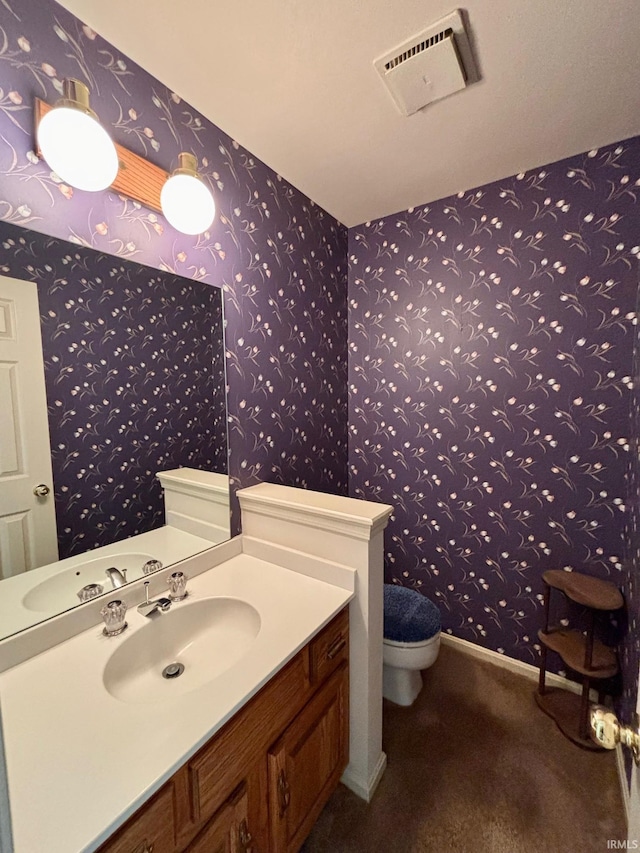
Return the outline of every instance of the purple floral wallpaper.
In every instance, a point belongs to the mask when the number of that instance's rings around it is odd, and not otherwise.
[[[164,503],[156,472],[183,466],[227,472],[225,385],[221,290],[215,287],[164,273],[0,222],[0,274],[37,282],[38,287],[49,418],[59,550],[61,559],[163,525]]]
[[[573,566],[623,585],[628,596],[635,566],[626,561],[623,538],[631,439],[629,420],[639,245],[640,140],[631,140],[356,228],[347,230],[160,83],[51,0],[2,0],[0,7],[0,218],[88,249],[221,287],[224,299],[230,474],[233,489],[266,480],[379,499],[397,506],[386,543],[387,579],[423,590],[440,604],[446,631],[535,664],[537,656],[536,632],[541,622],[541,572],[549,566]],[[216,197],[217,215],[210,232],[195,238],[176,233],[162,217],[112,193],[86,194],[65,186],[35,157],[31,113],[34,96],[53,103],[65,76],[77,76],[92,87],[92,105],[118,141],[169,170],[182,149],[194,152]],[[627,683],[635,691],[637,653],[628,640],[622,651]],[[638,604],[632,596],[629,617],[633,625]],[[347,257],[349,261],[349,305],[347,326]],[[240,522],[234,500],[234,530]]]
[[[552,567],[571,567],[625,585],[624,534],[630,438],[630,398],[640,243],[640,139],[633,139],[349,230],[350,494],[382,500],[396,506],[386,545],[386,580],[419,589],[439,604],[446,632],[536,665],[538,659],[537,631],[542,622],[542,571]]]
[[[624,588],[627,607],[627,629],[620,651],[621,664],[623,676],[622,683],[622,695],[619,702],[618,715],[624,723],[629,723],[633,718],[636,706],[639,668],[640,664],[640,590],[639,586],[640,570],[640,328],[636,326],[634,338],[633,373],[633,384],[631,404],[631,435],[628,480],[626,551],[627,556]],[[628,781],[631,782],[632,756],[628,750],[624,750]],[[636,310],[640,317],[640,287]]]
[[[0,13],[0,219],[101,252],[221,287],[224,299],[229,418],[229,472],[233,490],[264,479],[344,494],[347,488],[347,232],[344,227],[159,82],[56,3],[51,0],[1,0]],[[178,233],[161,216],[111,192],[87,193],[65,186],[34,153],[32,110],[34,96],[55,103],[65,76],[76,76],[91,87],[91,104],[115,140],[169,170],[182,149],[198,155],[202,174],[214,193],[218,212],[210,231],[194,238]],[[232,495],[233,529],[238,532],[239,514]]]

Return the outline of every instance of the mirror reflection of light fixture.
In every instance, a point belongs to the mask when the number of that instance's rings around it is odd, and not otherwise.
[[[178,159],[179,164],[164,184],[161,191],[161,200],[162,212],[171,225],[182,233],[194,235],[204,232],[211,226],[215,213],[215,204],[212,194],[198,173],[197,168],[197,159],[193,154],[181,152]]]
[[[66,183],[81,190],[94,191],[103,190],[111,186],[117,175],[119,166],[118,157],[114,143],[89,106],[89,91],[86,85],[76,79],[65,79],[62,99],[40,119],[37,129],[37,142],[43,157],[52,170]]]

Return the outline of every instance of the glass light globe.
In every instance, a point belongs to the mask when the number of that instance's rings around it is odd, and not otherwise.
[[[163,214],[172,226],[184,234],[197,235],[207,230],[212,224],[215,213],[215,203],[211,192],[201,179],[193,175],[177,173],[168,178],[161,190],[161,203]]]
[[[37,132],[38,142],[42,155],[52,170],[66,183],[81,190],[98,191],[108,188],[116,178],[119,166],[117,154],[114,143],[106,131],[96,119],[80,109],[69,106],[60,106],[53,108],[45,114],[39,123]]]

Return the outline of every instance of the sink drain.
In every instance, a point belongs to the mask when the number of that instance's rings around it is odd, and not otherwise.
[[[168,665],[163,669],[162,674],[163,678],[168,679],[173,679],[179,677],[183,673],[185,668],[183,664],[178,662],[175,662]]]

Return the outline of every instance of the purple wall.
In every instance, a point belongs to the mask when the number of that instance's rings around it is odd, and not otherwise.
[[[60,559],[164,525],[164,501],[156,472],[185,466],[227,473],[227,448],[221,289],[166,273],[0,222],[0,273],[38,283]]]
[[[624,585],[625,476],[629,458],[629,416],[640,235],[640,139],[634,139],[355,228],[349,232],[350,494],[382,500],[396,506],[386,545],[386,580],[419,589],[440,604],[445,629],[457,636],[530,663],[537,663],[537,631],[541,624],[542,573],[546,568],[570,566]],[[634,685],[638,671],[626,673]]]
[[[229,471],[234,488],[265,480],[343,493],[347,490],[347,378],[346,229],[192,108],[52,0],[2,0],[0,10],[0,218],[52,236],[173,273],[221,286],[225,302],[229,423]],[[169,170],[183,149],[199,156],[203,175],[216,196],[217,214],[210,233],[194,238],[177,233],[163,218],[113,193],[83,193],[60,184],[33,152],[32,104],[36,95],[52,104],[58,98],[63,77],[77,76],[91,87],[92,106],[117,141]]]
[[[625,596],[627,604],[627,630],[620,650],[620,654],[623,677],[622,694],[619,704],[618,715],[625,724],[632,720],[636,705],[638,686],[637,682],[640,663],[640,591],[639,587],[640,567],[640,328],[636,325],[634,337],[633,382],[631,405],[631,435],[628,480],[627,519],[627,534],[625,539],[627,551],[625,586]],[[631,782],[632,757],[629,750],[624,750],[628,781]],[[640,288],[637,299],[636,312],[640,318]]]
[[[530,662],[536,661],[535,633],[540,623],[541,572],[548,566],[573,565],[623,584],[623,532],[633,340],[631,326],[637,288],[639,140],[630,141],[350,230],[350,493],[388,501],[397,507],[387,542],[387,578],[427,591],[441,604],[446,628],[457,635]],[[158,82],[50,0],[4,0],[0,6],[0,63],[3,95],[0,99],[0,218],[164,270],[222,286],[225,300],[231,477],[235,487],[264,479],[342,493],[347,487],[347,392],[346,229]],[[198,154],[219,208],[211,233],[193,239],[176,233],[163,219],[111,193],[85,194],[60,185],[34,156],[30,111],[34,95],[54,102],[63,77],[73,75],[91,84],[93,106],[118,141],[168,169],[182,148]]]

